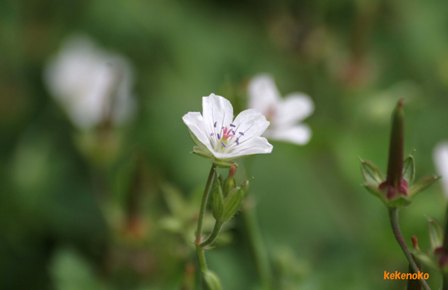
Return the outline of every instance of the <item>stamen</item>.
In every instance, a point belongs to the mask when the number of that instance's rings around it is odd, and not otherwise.
[[[230,126],[231,127],[235,128],[237,126],[231,123]]]
[[[215,129],[217,125],[217,122],[215,121],[213,126],[214,126]]]
[[[242,131],[238,132],[241,136],[244,136],[244,132],[240,132]]]

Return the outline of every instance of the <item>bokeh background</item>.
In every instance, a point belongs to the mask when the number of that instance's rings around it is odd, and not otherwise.
[[[241,110],[246,106],[248,79],[259,73],[269,73],[274,77],[282,94],[299,91],[309,94],[315,103],[315,112],[306,122],[313,130],[311,142],[304,146],[274,142],[273,154],[249,158],[245,166],[252,177],[251,194],[257,199],[257,219],[275,273],[277,289],[403,289],[403,281],[383,281],[383,271],[407,270],[407,266],[389,228],[386,210],[381,202],[363,190],[359,166],[359,157],[374,161],[385,170],[386,166],[390,115],[397,98],[404,97],[406,105],[406,151],[415,151],[418,176],[435,172],[432,157],[434,145],[448,137],[448,2],[434,0],[344,1],[260,1],[98,0],[94,1],[2,0],[0,4],[0,289],[187,289],[194,269],[191,230],[198,207],[197,194],[205,184],[210,162],[190,153],[193,144],[181,118],[187,111],[200,111],[200,97],[213,92],[226,96]],[[80,33],[88,35],[104,48],[126,56],[134,68],[137,109],[134,118],[127,125],[102,134],[97,132],[84,133],[72,124],[46,87],[43,76],[45,66],[67,37]],[[221,245],[209,253],[210,266],[220,276],[225,289],[260,289],[243,221],[238,215]],[[446,201],[438,183],[416,199],[414,203],[403,211],[401,223],[407,240],[413,234],[418,235],[422,249],[429,246],[426,218],[430,216],[442,221]],[[439,283],[437,273],[432,272],[431,282],[435,289]]]

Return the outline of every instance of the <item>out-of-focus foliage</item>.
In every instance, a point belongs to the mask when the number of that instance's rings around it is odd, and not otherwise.
[[[363,191],[358,156],[375,161],[384,171],[386,164],[390,114],[398,98],[405,98],[407,153],[415,149],[417,177],[433,172],[432,153],[434,145],[448,136],[448,2],[440,0],[344,1],[165,0],[143,1],[98,0],[94,1],[2,0],[0,7],[0,289],[181,289],[192,289],[196,278],[190,225],[195,222],[190,206],[204,185],[209,165],[208,161],[191,154],[192,143],[181,118],[187,111],[200,111],[200,97],[212,92],[227,96],[240,111],[247,105],[247,82],[253,75],[264,72],[273,75],[282,94],[299,90],[312,97],[316,111],[306,122],[313,130],[311,142],[303,147],[275,142],[273,154],[248,159],[244,164],[251,177],[251,194],[256,196],[258,219],[276,275],[281,278],[276,289],[403,289],[403,282],[383,280],[383,271],[407,270],[407,266],[388,226],[386,211],[381,203]],[[137,110],[133,121],[119,128],[85,133],[75,127],[45,86],[43,74],[47,62],[61,47],[65,38],[78,33],[88,35],[106,49],[126,56],[134,67]],[[237,216],[234,225],[226,232],[228,240],[209,254],[211,268],[217,273],[225,289],[256,289],[257,275],[241,216]],[[401,224],[406,238],[417,235],[423,248],[429,248],[425,215],[442,220],[445,202],[439,186],[434,186],[403,211]],[[437,273],[432,273],[430,283],[437,287]],[[183,203],[173,211],[173,198]],[[179,229],[179,218],[186,219]],[[167,185],[175,191],[167,194]]]

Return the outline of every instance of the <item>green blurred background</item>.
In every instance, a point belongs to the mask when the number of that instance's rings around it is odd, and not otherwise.
[[[1,0],[0,5],[0,230],[0,289],[181,289],[194,261],[190,228],[199,205],[195,196],[204,185],[210,161],[190,154],[193,143],[181,118],[187,111],[200,111],[200,98],[212,92],[226,96],[242,110],[247,100],[246,85],[251,76],[264,72],[273,75],[282,94],[298,91],[308,93],[315,103],[315,113],[305,121],[312,128],[313,136],[309,144],[301,146],[274,142],[273,154],[250,158],[245,165],[253,178],[251,192],[257,201],[257,215],[264,240],[279,282],[276,289],[404,289],[403,281],[383,281],[383,271],[406,271],[407,266],[389,227],[386,210],[381,202],[363,190],[359,167],[359,157],[374,161],[384,169],[386,165],[390,114],[397,99],[403,97],[406,103],[406,151],[416,150],[417,176],[434,173],[432,154],[435,144],[448,137],[448,1],[438,0],[347,1],[312,0],[304,1],[206,0],[105,1]],[[42,74],[46,63],[59,49],[65,38],[76,33],[87,34],[103,47],[125,55],[134,65],[138,110],[133,122],[105,137],[85,136],[76,129],[45,87]],[[240,214],[227,234],[230,241],[209,252],[210,266],[221,278],[225,289],[258,289],[255,267]],[[418,235],[422,248],[428,248],[426,216],[442,219],[445,201],[438,183],[403,211],[401,224],[407,241],[412,233]],[[433,273],[430,283],[438,286],[438,275]]]

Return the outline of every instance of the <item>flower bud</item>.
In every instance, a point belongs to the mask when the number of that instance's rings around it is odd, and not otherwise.
[[[211,196],[211,204],[212,214],[215,219],[215,220],[220,221],[222,220],[224,209],[224,199],[223,192],[221,184],[221,180],[218,176],[218,178],[215,178],[212,189]]]
[[[222,290],[222,287],[219,279],[215,273],[209,270],[208,270],[203,273],[205,282],[210,290]]]
[[[237,167],[235,163],[230,166],[228,176],[224,182],[224,188],[223,186],[224,195],[226,196],[228,195],[230,191],[234,189],[236,185],[234,177],[236,173]]]
[[[388,165],[386,181],[380,185],[380,190],[386,193],[386,197],[389,199],[394,199],[399,194],[406,196],[408,191],[408,184],[403,178],[403,160],[404,152],[403,154],[404,138],[404,121],[403,100],[400,100],[397,104],[392,116],[392,127],[390,136],[389,153]]]
[[[236,213],[239,209],[242,201],[245,195],[245,192],[239,187],[237,187],[232,190],[229,193],[226,197],[224,201],[224,205],[223,220],[225,221],[229,221]]]
[[[436,256],[438,265],[443,271],[448,271],[448,253],[445,248],[442,247],[438,247],[438,248],[434,250],[434,255]]]
[[[416,250],[420,250],[419,244],[417,236],[413,235],[412,237],[411,235],[411,241],[414,249]]]

